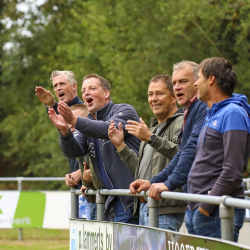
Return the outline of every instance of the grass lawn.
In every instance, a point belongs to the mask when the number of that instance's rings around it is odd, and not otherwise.
[[[18,241],[18,237],[19,229],[0,229],[0,250],[69,250],[69,230],[64,230],[42,229],[23,229],[23,241]]]

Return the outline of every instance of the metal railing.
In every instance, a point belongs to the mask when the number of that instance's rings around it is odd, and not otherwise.
[[[241,208],[246,208],[250,209],[250,200],[239,199],[228,196],[221,196],[223,197],[215,196],[174,192],[162,192],[159,196],[163,198],[170,199],[187,201],[196,202],[202,202],[217,205],[219,205],[219,214],[221,221],[221,238],[227,240],[234,241],[233,229],[234,207]],[[153,199],[148,196],[148,192],[141,192],[141,194],[137,194],[135,195],[131,194],[129,189],[115,189],[111,190],[107,189],[103,189],[99,190],[87,190],[85,193],[88,195],[96,195],[97,213],[97,220],[104,221],[104,212],[105,196],[108,195],[131,196],[141,196],[145,197],[148,201],[149,219],[149,226],[154,227],[159,227],[159,201]],[[75,188],[71,188],[71,218],[79,218],[79,202],[78,195],[82,195],[81,194],[80,190],[76,190]],[[248,196],[250,195],[250,191],[245,191],[245,195]]]
[[[170,192],[162,192],[161,197],[163,198],[180,200],[198,202],[203,202],[212,204],[216,205],[220,205],[221,231],[221,235],[222,239],[233,240],[233,222],[234,212],[233,207],[246,208],[250,209],[250,201],[241,199],[237,199],[226,196],[219,197],[217,196],[197,195],[184,193]],[[104,214],[105,195],[111,195],[134,196],[142,196],[147,197],[149,193],[145,192],[140,193],[142,194],[136,195],[130,194],[129,189],[119,189],[111,190],[103,189],[101,190],[90,190],[86,191],[86,194],[91,195],[96,195],[97,211],[97,220],[103,221],[105,218]],[[0,177],[0,181],[17,181],[18,185],[18,190],[22,192],[22,181],[63,181],[66,179],[63,177]],[[149,219],[149,225],[153,227],[159,227],[159,222],[158,220],[159,216],[158,210],[159,202],[152,199],[153,198],[148,197]],[[75,188],[71,188],[71,218],[79,218],[79,202],[78,195],[82,195],[81,194],[80,190],[76,190]],[[243,181],[246,185],[248,191],[244,191],[246,196],[250,196],[250,178],[246,179],[243,179]],[[19,230],[19,240],[22,240],[23,236],[22,229],[21,227]]]

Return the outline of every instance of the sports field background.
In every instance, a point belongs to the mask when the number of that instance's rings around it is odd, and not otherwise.
[[[0,229],[0,250],[69,250],[69,230],[63,230],[41,229],[23,229],[23,241],[18,241],[18,229]]]

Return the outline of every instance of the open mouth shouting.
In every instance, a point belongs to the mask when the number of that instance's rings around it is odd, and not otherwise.
[[[88,106],[92,105],[93,103],[93,98],[91,97],[86,97],[86,101]]]
[[[185,95],[182,93],[177,93],[176,96],[178,99],[183,97]]]
[[[62,100],[63,100],[65,96],[65,93],[64,92],[60,92],[61,93],[58,93],[59,98],[57,99]]]

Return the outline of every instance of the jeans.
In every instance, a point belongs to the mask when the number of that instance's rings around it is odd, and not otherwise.
[[[97,206],[96,202],[89,202],[90,206],[90,220],[97,220]]]
[[[186,226],[189,234],[191,234],[216,238],[221,238],[221,224],[219,216],[219,206],[217,206],[211,215],[212,216],[208,216],[201,214],[197,207],[195,210],[191,211],[188,209],[186,209],[185,218]],[[244,222],[245,214],[245,209],[235,208],[234,211],[233,225],[234,235],[234,242],[238,242],[239,231],[242,227]]]
[[[179,231],[179,230],[182,225],[184,218],[185,213],[173,213],[169,214],[159,215],[159,228],[169,230],[175,231]],[[148,207],[147,201],[142,203],[140,203],[139,221],[139,225],[148,226],[149,226]]]
[[[116,199],[115,197],[115,202],[113,207],[114,211],[114,222],[119,222],[133,224],[137,225],[139,224],[139,220],[138,217],[134,216],[133,213],[133,205],[127,209],[123,209],[125,208],[123,207],[119,197],[117,197]]]

